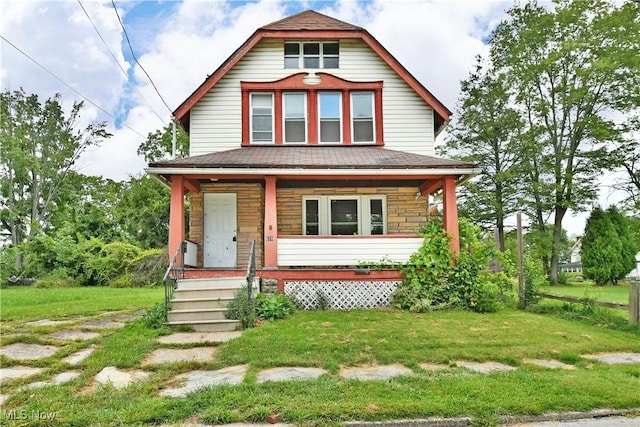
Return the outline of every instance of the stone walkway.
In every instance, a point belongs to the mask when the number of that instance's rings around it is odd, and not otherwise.
[[[81,374],[83,362],[99,347],[92,344],[60,359],[60,361],[69,365],[69,369],[43,379],[44,368],[27,366],[30,362],[55,357],[68,344],[92,340],[101,337],[101,330],[123,328],[126,322],[136,319],[137,315],[119,313],[95,319],[82,319],[59,321],[45,319],[24,325],[34,328],[50,328],[41,337],[49,344],[30,344],[17,341],[0,347],[0,355],[16,361],[17,365],[0,369],[0,384],[19,380],[25,383],[14,390],[60,385],[77,379]],[[158,343],[162,346],[146,355],[139,369],[123,370],[113,366],[104,367],[89,383],[87,391],[103,385],[120,389],[140,381],[145,381],[156,367],[165,364],[205,364],[214,360],[218,345],[241,336],[241,332],[198,333],[180,332],[158,338]],[[257,372],[255,378],[256,383],[287,381],[311,381],[325,375],[337,375],[347,380],[360,381],[386,381],[396,377],[416,374],[413,370],[400,364],[343,367],[335,374],[319,368],[294,366],[265,369]],[[172,398],[181,398],[201,388],[219,385],[236,385],[245,382],[249,365],[237,365],[215,370],[198,369],[183,373],[167,380],[158,394]],[[486,374],[509,372],[519,368],[492,361],[481,363],[457,359],[448,365],[425,363],[419,365],[422,370],[429,371],[464,369],[471,373]],[[608,364],[640,363],[640,353],[604,353],[585,355],[581,357]],[[524,359],[523,365],[534,365],[547,369],[578,369],[574,366],[553,360]],[[0,405],[11,396],[0,395]],[[194,346],[190,348],[175,348],[182,345]],[[37,381],[29,382],[25,381],[32,377]],[[63,328],[52,332],[51,327]]]

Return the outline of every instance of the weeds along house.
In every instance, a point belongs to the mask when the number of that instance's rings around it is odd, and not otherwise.
[[[197,245],[187,275],[233,275],[246,269],[252,241],[256,241],[257,274],[264,282],[277,283],[278,290],[287,293],[314,292],[320,287],[347,289],[350,294],[367,296],[373,288],[393,289],[401,278],[397,271],[365,271],[356,267],[364,262],[406,261],[423,241],[415,231],[428,220],[429,196],[442,191],[444,224],[452,237],[452,248],[458,249],[456,184],[475,172],[473,164],[433,157],[435,137],[447,123],[451,112],[426,89],[365,29],[307,10],[258,29],[173,112],[190,137],[190,156],[151,164],[146,171],[164,180],[171,189],[169,253],[174,254],[185,238],[184,197],[190,198],[189,239]]]

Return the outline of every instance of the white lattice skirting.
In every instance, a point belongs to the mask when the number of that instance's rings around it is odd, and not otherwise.
[[[295,301],[300,308],[307,309],[316,309],[320,308],[339,309],[367,308],[390,305],[390,297],[397,287],[400,281],[288,281],[284,280],[284,293]]]

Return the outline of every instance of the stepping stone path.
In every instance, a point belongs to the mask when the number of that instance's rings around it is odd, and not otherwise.
[[[48,381],[41,381],[32,383],[26,386],[29,388],[38,388],[51,385],[59,385],[71,381],[76,378],[80,376],[80,372],[74,371],[69,371],[67,372],[63,372],[55,376],[52,380]]]
[[[104,319],[100,320],[94,320],[83,323],[75,326],[80,328],[93,329],[112,329],[123,328],[125,325],[125,323],[119,322],[109,319]]]
[[[197,348],[183,349],[159,349],[155,350],[145,358],[141,365],[145,366],[168,363],[185,362],[208,362],[212,360],[217,348],[213,347],[195,347]]]
[[[426,363],[419,364],[419,365],[423,370],[428,371],[435,371],[447,369],[450,367],[447,365],[440,364]]]
[[[186,382],[183,386],[175,388],[168,388],[161,391],[159,395],[174,397],[182,397],[198,389],[205,387],[225,384],[226,385],[236,385],[242,383],[248,369],[248,365],[241,365],[237,366],[233,366],[214,371],[193,371],[176,376],[172,381],[178,383]]]
[[[62,330],[46,335],[45,338],[63,340],[69,340],[73,341],[80,340],[88,340],[100,337],[101,335],[96,332],[91,332],[71,330]]]
[[[36,327],[43,326],[54,326],[66,324],[73,322],[70,320],[57,320],[43,319],[41,320],[24,323],[26,324],[24,325]]]
[[[96,347],[92,346],[81,350],[73,354],[62,359],[62,361],[69,364],[74,366],[78,365],[82,362],[96,350]]]
[[[326,370],[317,368],[291,367],[282,367],[280,368],[275,368],[264,370],[258,373],[257,378],[257,383],[262,383],[270,381],[276,382],[281,381],[316,379],[327,372]]]
[[[589,359],[596,360],[604,363],[611,364],[625,364],[640,363],[640,353],[603,353],[601,354],[585,355],[582,357]]]
[[[33,376],[39,374],[45,370],[41,368],[18,366],[13,367],[0,369],[0,383],[5,381]]]
[[[96,375],[95,379],[95,383],[105,385],[109,384],[118,389],[124,388],[138,381],[148,378],[149,373],[140,370],[130,371],[122,371],[113,366],[104,368],[101,372]]]
[[[542,367],[553,369],[562,369],[573,370],[577,368],[572,365],[566,364],[558,361],[552,360],[523,359],[524,364],[531,364],[536,365]]]
[[[396,363],[395,365],[378,366],[368,367],[359,367],[345,368],[340,370],[340,374],[343,378],[361,380],[365,381],[372,380],[384,380],[399,376],[408,375],[412,374],[412,370]]]
[[[502,372],[515,370],[516,368],[511,366],[500,363],[494,362],[487,362],[481,363],[462,361],[457,361],[456,365],[467,369],[476,372],[481,373]]]
[[[0,354],[15,360],[36,360],[48,357],[52,355],[59,350],[59,347],[50,345],[31,344],[19,343],[15,343],[0,349]]]

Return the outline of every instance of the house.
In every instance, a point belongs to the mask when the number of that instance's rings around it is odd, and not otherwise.
[[[367,306],[387,302],[401,277],[397,270],[358,268],[364,264],[406,260],[423,242],[416,232],[429,218],[429,195],[442,194],[442,216],[454,250],[459,250],[456,185],[478,171],[469,163],[434,157],[434,140],[450,119],[450,112],[365,29],[312,11],[306,11],[259,28],[175,110],[174,117],[190,135],[190,156],[151,164],[146,171],[167,183],[171,189],[169,254],[179,253],[185,239],[184,198],[189,197],[189,266],[186,277],[227,277],[245,274],[254,240],[257,275],[263,282],[312,306],[324,297],[335,307]]]
[[[560,265],[559,267],[562,272],[575,272],[580,273],[582,272],[581,251],[581,241],[582,237],[578,237],[575,242],[572,246],[569,251],[569,262]]]

